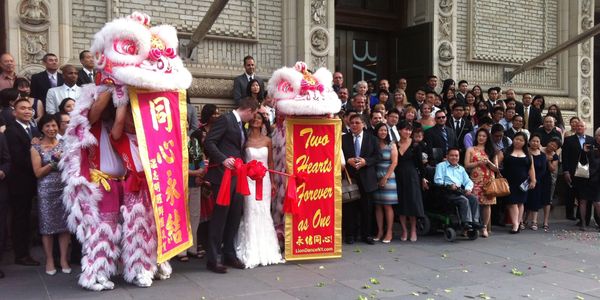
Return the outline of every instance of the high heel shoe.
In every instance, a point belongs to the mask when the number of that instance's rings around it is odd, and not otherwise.
[[[56,274],[57,272],[57,270],[55,269],[53,270],[46,270],[45,273],[50,276],[52,276]]]
[[[488,238],[489,234],[489,232],[487,230],[487,226],[483,226],[482,230],[481,235],[483,238]]]

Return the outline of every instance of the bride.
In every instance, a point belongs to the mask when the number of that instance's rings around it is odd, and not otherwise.
[[[245,264],[246,268],[253,268],[259,265],[263,265],[275,264],[284,262],[281,255],[279,245],[270,211],[271,201],[271,196],[274,190],[271,184],[271,175],[269,172],[263,179],[263,195],[262,200],[257,201],[255,195],[255,180],[248,179],[248,184],[251,194],[244,197],[244,205],[243,216],[236,240],[236,253],[238,258]],[[257,113],[254,118],[249,124],[249,134],[245,147],[246,161],[256,160],[261,162],[267,167],[272,169],[273,164],[271,139],[262,132],[266,130],[267,134],[269,130],[268,121],[261,113]]]

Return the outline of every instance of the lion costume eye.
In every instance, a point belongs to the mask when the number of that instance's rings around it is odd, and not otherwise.
[[[138,53],[138,49],[137,45],[133,40],[127,39],[115,39],[113,43],[113,49],[117,52],[124,55],[137,55]]]

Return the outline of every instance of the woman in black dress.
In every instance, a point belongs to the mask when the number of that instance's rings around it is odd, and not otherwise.
[[[413,142],[411,137],[412,129],[412,125],[403,119],[398,125],[400,136],[400,140],[398,143],[398,162],[395,170],[398,194],[398,209],[402,230],[401,240],[406,241],[408,234],[406,225],[407,217],[411,224],[410,235],[411,242],[416,242],[417,238],[416,229],[416,218],[424,216],[421,188],[421,174],[423,174],[422,150],[419,144]]]
[[[533,161],[526,146],[527,138],[524,133],[520,132],[513,137],[513,144],[509,146],[504,156],[503,165],[503,175],[508,181],[511,193],[505,199],[512,226],[510,233],[519,233],[523,215],[524,205],[527,199],[527,190],[535,188],[536,182],[535,172],[534,168]]]
[[[530,138],[529,143],[529,151],[533,161],[536,177],[537,184],[535,188],[528,191],[528,197],[525,206],[527,213],[527,217],[525,221],[525,226],[531,221],[530,229],[535,231],[538,230],[538,212],[544,205],[544,201],[543,199],[544,193],[543,189],[547,186],[544,182],[543,178],[546,176],[547,170],[547,161],[546,156],[541,149],[541,136],[537,133],[533,133]]]

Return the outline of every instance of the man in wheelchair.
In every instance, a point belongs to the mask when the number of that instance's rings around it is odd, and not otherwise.
[[[473,183],[463,166],[459,165],[460,150],[457,148],[449,148],[447,155],[447,160],[439,163],[436,166],[434,178],[434,184],[441,189],[440,196],[447,202],[457,206],[460,216],[461,222],[465,230],[475,230],[483,228],[479,222],[479,206],[477,198],[472,193]]]

